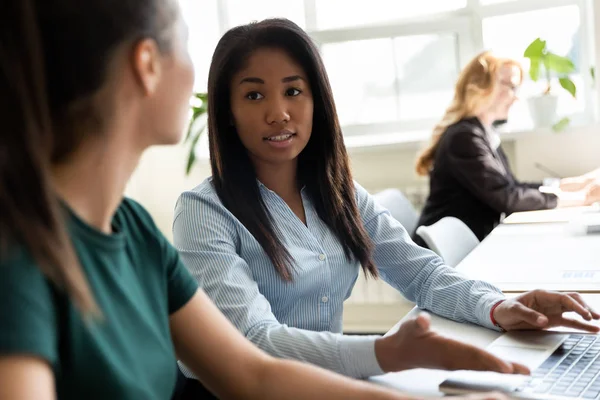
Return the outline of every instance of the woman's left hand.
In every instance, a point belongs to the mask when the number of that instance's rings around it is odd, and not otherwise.
[[[572,292],[564,293],[542,290],[534,290],[506,300],[494,309],[493,316],[497,323],[504,329],[508,331],[512,330],[545,329],[561,326],[597,333],[600,329],[597,325],[575,319],[563,317],[564,312],[574,312],[580,315],[585,321],[600,320],[600,315],[589,307],[578,293]]]

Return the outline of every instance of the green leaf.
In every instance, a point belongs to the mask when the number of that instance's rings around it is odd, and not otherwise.
[[[198,120],[204,113],[200,107],[192,107],[193,114],[191,119],[189,123],[185,139],[184,138],[184,143],[186,143],[190,140],[192,139],[195,134],[200,134],[196,128],[197,122]]]
[[[187,164],[186,167],[186,175],[189,175],[192,168],[194,164],[196,159],[195,149],[193,146],[189,151]]]
[[[206,114],[208,110],[207,93],[194,93],[193,98],[197,100],[191,102],[198,105],[191,105],[192,112],[192,116],[188,126],[187,132],[185,137],[184,142],[185,143],[192,139],[196,131],[195,127],[197,120]]]
[[[592,78],[593,81],[595,81],[595,68],[596,67],[592,66],[590,68],[590,74]]]
[[[202,134],[206,128],[206,122],[201,127],[199,126],[200,122],[207,113],[208,109],[208,93],[194,93],[191,102],[192,117],[189,123],[185,138],[184,143],[189,143],[190,145],[186,167],[186,174],[188,176],[196,160],[196,150],[197,144]]]
[[[569,74],[575,71],[575,66],[573,62],[569,58],[557,55],[549,51],[546,56],[547,61],[547,65],[550,70],[556,72],[560,74]]]
[[[196,160],[196,155],[195,151],[196,151],[197,144],[201,136],[201,134],[204,130],[206,126],[203,126],[202,129],[199,129],[193,138],[190,145],[190,149],[188,153],[188,159],[186,167],[186,175],[190,175],[189,174]]]
[[[540,70],[540,58],[532,58],[530,63],[529,74],[532,80],[536,83],[539,78]]]
[[[575,98],[576,96],[576,86],[574,82],[569,78],[568,77],[564,77],[559,79],[559,82],[562,87],[566,90]]]
[[[526,49],[524,53],[524,57],[532,59],[535,58],[541,58],[544,54],[546,47],[546,41],[543,40],[539,38],[536,38]]]
[[[555,132],[560,132],[564,130],[569,124],[570,122],[570,118],[566,117],[564,117],[552,126],[552,130]]]

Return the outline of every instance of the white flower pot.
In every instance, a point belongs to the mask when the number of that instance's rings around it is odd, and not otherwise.
[[[530,98],[527,100],[530,114],[536,128],[551,128],[556,121],[557,117],[557,96],[549,94]]]

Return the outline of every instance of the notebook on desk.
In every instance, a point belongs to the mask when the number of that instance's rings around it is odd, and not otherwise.
[[[591,334],[534,331],[509,332],[495,340],[486,350],[504,359],[527,365],[532,371],[531,376],[517,375],[505,375],[487,372],[459,371],[451,374],[439,387],[442,392],[448,394],[459,394],[476,391],[502,391],[517,399],[543,399],[547,400],[560,399],[580,399],[595,400],[600,399],[600,336]]]
[[[598,293],[600,286],[600,264],[591,269],[577,268],[577,266],[566,266],[566,268],[558,270],[527,270],[520,272],[518,279],[511,280],[505,279],[498,279],[493,281],[495,285],[499,287],[504,292],[520,293],[542,287],[542,289],[560,291],[576,291],[586,293]]]

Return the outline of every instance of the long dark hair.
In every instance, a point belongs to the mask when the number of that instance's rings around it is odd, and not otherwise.
[[[0,30],[0,119],[3,123],[0,138],[0,260],[5,260],[20,246],[29,251],[44,274],[59,288],[65,291],[80,310],[89,315],[99,311],[64,225],[64,210],[60,205],[51,180],[51,166],[66,161],[84,139],[84,132],[102,123],[102,113],[94,103],[93,97],[104,83],[112,56],[119,45],[151,37],[161,46],[167,46],[164,36],[173,23],[176,8],[166,5],[169,0],[88,0],[83,3],[78,0],[3,0]]]
[[[243,68],[249,56],[259,48],[278,48],[287,52],[303,69],[307,74],[314,100],[313,123],[313,134],[298,160],[298,178],[304,185],[320,217],[335,234],[342,244],[347,258],[359,260],[365,272],[375,277],[379,274],[372,260],[372,243],[361,220],[356,201],[354,185],[350,171],[348,159],[328,77],[317,47],[306,33],[294,23],[286,19],[268,19],[260,22],[236,27],[230,30],[221,38],[214,53],[209,73],[208,92],[208,123],[211,163],[214,186],[223,204],[237,217],[259,242],[284,280],[292,280],[293,259],[276,234],[271,216],[262,198],[257,183],[255,170],[245,148],[231,123],[230,84],[232,77]]]

